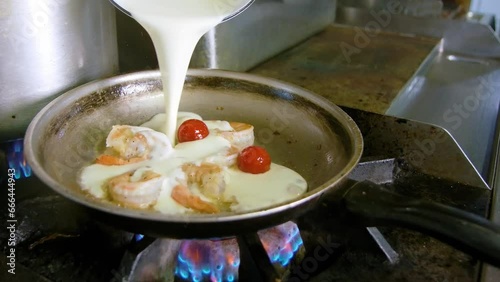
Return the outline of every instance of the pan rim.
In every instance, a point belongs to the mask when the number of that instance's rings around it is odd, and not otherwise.
[[[342,117],[341,123],[351,139],[353,152],[342,170],[320,186],[315,187],[298,198],[261,209],[242,212],[235,212],[215,214],[167,214],[123,208],[102,203],[84,197],[71,189],[66,188],[57,181],[44,170],[35,152],[33,140],[36,127],[50,111],[61,104],[68,103],[95,92],[96,90],[134,80],[160,79],[160,70],[152,70],[135,72],[92,81],[70,90],[59,96],[44,107],[33,119],[27,129],[24,140],[25,155],[28,163],[32,168],[37,177],[55,192],[72,201],[89,208],[117,216],[149,221],[180,223],[197,223],[228,222],[261,217],[270,214],[276,214],[303,204],[318,198],[347,177],[359,162],[363,151],[363,140],[361,132],[352,118],[338,106],[317,94],[295,85],[275,79],[257,75],[224,70],[204,69],[189,69],[186,76],[217,77],[241,80],[282,89],[305,98],[315,104],[319,104],[330,113],[336,113],[335,118]]]

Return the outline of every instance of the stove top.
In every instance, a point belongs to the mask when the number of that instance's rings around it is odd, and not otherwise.
[[[271,278],[283,281],[391,281],[395,280],[414,281],[476,281],[479,277],[481,262],[429,236],[402,228],[383,226],[365,228],[349,216],[335,198],[326,198],[313,210],[292,222],[253,234],[243,234],[221,241],[187,241],[164,238],[151,238],[117,229],[99,222],[97,218],[92,218],[79,206],[54,193],[37,179],[22,160],[22,141],[2,143],[1,162],[3,171],[15,170],[14,174],[2,176],[1,185],[13,183],[15,195],[10,196],[7,189],[1,195],[4,208],[0,218],[8,226],[0,231],[0,245],[4,254],[0,258],[2,281],[265,281]],[[483,216],[487,215],[492,194],[452,138],[442,129],[426,124],[347,108],[343,108],[357,122],[365,139],[364,157],[350,177],[352,181],[370,180],[400,194],[440,202]],[[434,144],[435,154],[425,154],[419,140],[440,140]],[[15,210],[8,211],[8,201],[15,198]],[[452,162],[453,172],[449,171]]]

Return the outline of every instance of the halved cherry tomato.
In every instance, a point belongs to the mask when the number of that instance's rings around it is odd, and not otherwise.
[[[238,156],[237,161],[238,167],[241,171],[254,174],[258,174],[266,172],[270,169],[271,161],[270,155],[268,153],[264,148],[257,146],[249,146],[241,151]]]
[[[179,142],[185,142],[199,140],[203,139],[209,135],[209,131],[207,126],[203,121],[195,119],[191,119],[183,122],[180,126],[177,133],[177,137]]]

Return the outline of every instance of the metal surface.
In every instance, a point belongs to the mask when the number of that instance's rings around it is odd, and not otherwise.
[[[91,80],[116,74],[118,70],[118,55],[116,41],[116,29],[114,9],[107,1],[98,0],[74,1],[51,0],[27,1],[5,0],[0,5],[0,69],[0,141],[22,137],[30,121],[40,109],[64,91]]]
[[[481,24],[489,26],[494,30],[496,29],[496,23],[495,14],[482,13],[476,12],[468,12],[466,15],[466,20],[470,22],[480,23]]]
[[[339,0],[339,8],[345,8],[350,7],[363,9],[368,10],[377,10],[384,9],[390,2],[394,3],[397,2],[401,7],[401,14],[417,17],[436,17],[440,16],[443,10],[443,5],[442,1],[430,0],[394,0],[390,1],[384,0]]]
[[[237,11],[223,19],[222,23],[223,22],[225,22],[234,18],[238,16],[245,11],[253,4],[255,0],[248,0],[246,4],[237,10]]]
[[[258,230],[296,217],[315,205],[317,200],[326,192],[334,189],[356,165],[361,155],[363,143],[361,135],[354,121],[338,107],[315,95],[302,89],[270,79],[241,73],[204,70],[191,70],[187,79],[180,108],[184,111],[193,111],[208,119],[237,120],[255,125],[256,144],[262,144],[268,149],[275,162],[286,165],[301,174],[308,182],[308,192],[296,199],[260,210],[237,213],[178,215],[166,215],[148,211],[126,209],[105,201],[94,199],[83,193],[76,182],[79,170],[94,161],[112,125],[119,124],[137,125],[143,123],[164,110],[159,71],[143,72],[116,77],[88,84],[70,91],[55,100],[41,111],[34,119],[27,131],[24,146],[27,160],[38,177],[57,192],[97,213],[96,217],[125,229],[152,236],[167,236],[180,238],[217,237]],[[248,105],[252,105],[254,111],[247,111]],[[306,122],[308,126],[295,126]]]
[[[255,0],[249,0],[249,1],[236,11],[232,14],[223,19],[222,23],[223,22],[230,20],[237,16],[246,10]],[[131,13],[124,8],[119,5],[114,1],[113,0],[109,0],[117,9],[126,15],[132,17]]]
[[[379,9],[372,10],[347,7],[337,9],[336,19],[336,23],[360,28],[369,27],[369,23],[373,22],[377,25],[384,31],[393,32],[401,35],[420,36],[424,36],[441,39],[443,51],[460,54],[466,56],[471,56],[483,58],[498,58],[500,53],[500,46],[498,37],[493,32],[491,27],[481,24],[464,21],[440,19],[428,18],[415,18],[402,15],[402,10],[398,0],[393,1],[387,1],[386,5]],[[396,3],[390,5],[388,3]]]
[[[397,264],[399,261],[399,256],[397,252],[395,252],[391,245],[387,242],[385,238],[382,234],[377,228],[373,227],[368,227],[367,230],[384,253],[388,260],[390,264]]]
[[[250,70],[249,72],[290,82],[310,90],[325,97],[338,105],[378,113],[384,113],[390,104],[439,41],[432,38],[409,36],[402,36],[393,33],[381,32],[377,36],[373,37],[359,29],[335,25],[331,25],[322,32],[317,34],[301,44],[281,54]],[[362,47],[356,44],[362,42]]]
[[[213,68],[237,71],[245,71],[320,31],[333,22],[335,17],[336,0],[317,0],[313,1],[305,0],[256,0],[249,8],[235,18],[219,25],[203,36],[199,42],[193,54],[190,68]],[[149,69],[156,69],[158,65],[153,45],[146,31],[132,19],[119,13],[117,19],[121,73]]]
[[[401,91],[391,104],[386,114],[435,124],[448,130],[457,141],[483,178],[486,178],[489,172],[489,162],[497,113],[499,96],[492,94],[500,90],[500,61],[500,42],[489,26],[463,21],[436,19],[417,19],[401,15],[401,6],[387,4],[375,10],[352,8],[343,8],[338,10],[336,22],[364,28],[371,22],[378,22],[384,31],[440,38],[441,42],[430,56],[427,61]],[[481,136],[478,138],[471,138],[471,136]]]
[[[362,159],[362,161],[352,172],[349,177],[351,179],[357,181],[363,181],[368,179],[372,182],[379,184],[383,184],[392,182],[394,178],[394,173],[393,169],[396,161],[393,157],[390,159],[369,161]]]
[[[322,30],[334,21],[336,0],[317,0],[313,1],[305,0],[260,0],[238,17],[211,30],[202,38],[195,49],[191,62],[191,67],[198,68],[213,68],[237,71],[245,71],[269,58],[298,43],[308,37]]]
[[[250,70],[250,72],[294,83],[330,99],[339,105],[430,123],[442,127],[452,135],[482,177],[486,178],[489,172],[488,166],[494,132],[499,95],[492,95],[500,90],[500,44],[489,26],[468,22],[434,19],[413,18],[389,12],[393,9],[367,10],[352,8],[339,8],[336,22],[350,26],[334,25],[296,47]],[[435,144],[429,144],[431,152]],[[469,136],[481,136],[476,139]]]
[[[362,158],[361,163],[353,170],[348,178],[357,181],[363,181],[368,180],[378,184],[385,184],[390,183],[394,180],[395,172],[394,168],[396,165],[396,161],[394,158],[381,160],[380,159],[368,160]],[[381,233],[377,227],[366,227],[367,231],[382,251],[387,258],[390,264],[396,264],[399,260],[399,255],[394,250]]]
[[[419,68],[425,68],[431,60],[427,59],[439,41],[431,38],[381,32],[375,37],[370,37],[365,48],[360,48],[358,53],[347,56],[343,51],[343,44],[354,45],[363,32],[357,28],[337,26],[332,26],[298,46],[250,70],[253,73],[290,82],[310,90],[339,105],[381,114],[387,111],[393,101]],[[446,130],[435,126],[433,133],[423,132],[411,137],[405,136],[394,137],[390,132],[385,135],[379,135],[378,138],[389,139],[394,143],[401,142],[412,147],[412,151],[408,153],[418,166],[450,179],[483,187],[488,187],[477,172],[471,173],[470,167],[474,168],[462,151],[456,149],[453,139]],[[448,165],[435,167],[434,163],[438,163],[442,157],[450,161]],[[473,148],[479,153],[488,148]],[[381,131],[374,129],[368,134],[377,134]],[[475,130],[480,131],[489,129],[481,129],[475,125]],[[486,136],[477,142],[486,142]],[[463,127],[464,133],[471,129]],[[434,103],[434,107],[439,107],[440,103]],[[463,175],[456,171],[464,171]],[[458,158],[461,162],[454,162]],[[448,101],[438,100],[444,103]]]
[[[429,62],[418,71],[388,109],[387,114],[432,123],[447,129],[460,145],[471,161],[484,178],[488,176],[490,159],[492,151],[492,146],[500,96],[495,94],[500,90],[500,61],[475,57],[462,56],[436,49],[431,56]]]
[[[447,131],[439,127],[419,122],[414,122],[407,120],[344,108],[344,109],[353,119],[362,121],[357,123],[361,130],[364,138],[382,140],[365,149],[367,156],[371,156],[376,157],[382,155],[384,156],[383,160],[399,156],[403,156],[406,162],[414,168],[426,174],[456,182],[478,187],[485,190],[489,190],[489,186],[477,173],[474,167],[463,153],[459,145]],[[390,122],[392,125],[389,130],[385,124]]]

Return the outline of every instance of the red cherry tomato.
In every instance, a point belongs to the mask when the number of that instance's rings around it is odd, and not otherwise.
[[[271,159],[268,153],[264,148],[257,146],[249,146],[240,152],[238,156],[237,161],[238,167],[241,171],[254,174],[258,174],[266,172],[270,169]]]
[[[179,142],[185,142],[199,140],[203,139],[209,135],[209,131],[206,125],[203,121],[195,119],[191,119],[183,122],[180,126],[177,133],[177,137]]]

